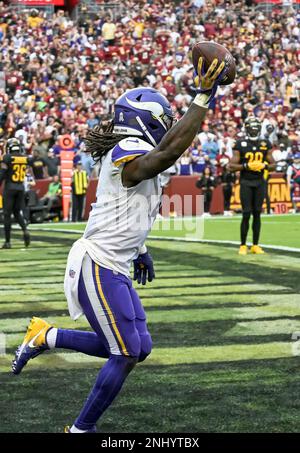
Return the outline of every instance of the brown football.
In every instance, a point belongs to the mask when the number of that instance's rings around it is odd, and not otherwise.
[[[227,85],[232,84],[234,80],[236,75],[236,68],[235,61],[231,53],[223,46],[212,41],[203,41],[195,44],[192,49],[192,59],[195,70],[197,70],[198,63],[199,57],[203,56],[204,60],[204,68],[206,72],[214,58],[217,58],[220,64],[224,59],[225,63],[225,67],[227,68],[226,75],[219,84],[222,85]]]

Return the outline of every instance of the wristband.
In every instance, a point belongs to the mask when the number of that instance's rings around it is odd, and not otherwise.
[[[248,170],[248,163],[246,162],[243,163],[243,168],[244,170]]]
[[[147,248],[145,244],[143,244],[139,249],[139,254],[143,254],[147,253]]]
[[[209,91],[209,94],[203,93],[197,94],[193,101],[193,103],[194,103],[200,107],[208,109],[209,105],[211,99],[210,98],[211,94]]]

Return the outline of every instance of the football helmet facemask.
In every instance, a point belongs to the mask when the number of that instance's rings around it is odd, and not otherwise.
[[[17,153],[23,153],[24,151],[23,147],[20,141],[16,138],[11,138],[7,140],[6,147],[6,153],[10,154]]]
[[[256,140],[259,138],[261,131],[262,126],[260,120],[257,118],[253,116],[248,118],[247,118],[245,122],[245,129],[248,136],[251,140]]]

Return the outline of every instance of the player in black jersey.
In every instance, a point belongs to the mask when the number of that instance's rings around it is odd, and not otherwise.
[[[249,222],[251,214],[253,215],[253,221],[252,225],[253,235],[253,245],[250,252],[257,254],[264,253],[261,247],[258,245],[261,226],[261,221],[260,217],[263,203],[265,196],[265,187],[263,175],[265,169],[275,170],[275,162],[272,156],[272,146],[269,140],[265,139],[260,139],[261,123],[256,117],[249,117],[245,123],[246,136],[237,141],[234,147],[233,156],[228,166],[230,171],[240,171],[240,197],[242,206],[241,239],[239,254],[246,255],[248,251],[246,241],[249,228]]]
[[[6,153],[2,158],[0,166],[0,185],[5,180],[5,185],[3,193],[4,228],[5,232],[5,242],[1,248],[10,249],[11,247],[10,239],[11,233],[11,215],[14,214],[15,220],[19,224],[23,231],[24,242],[26,247],[28,247],[30,243],[30,236],[26,226],[22,210],[24,205],[24,182],[26,174],[26,169],[29,164],[30,166],[30,158],[23,153],[23,148],[20,142],[15,138],[7,140]]]

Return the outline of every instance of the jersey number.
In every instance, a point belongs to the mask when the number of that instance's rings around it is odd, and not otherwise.
[[[14,164],[13,167],[12,181],[17,183],[18,182],[23,182],[25,178],[26,174],[26,165]]]
[[[254,153],[252,152],[248,152],[245,154],[245,158],[246,158],[248,162],[259,161],[259,162],[263,162],[263,157],[264,157],[262,152],[258,152]]]

